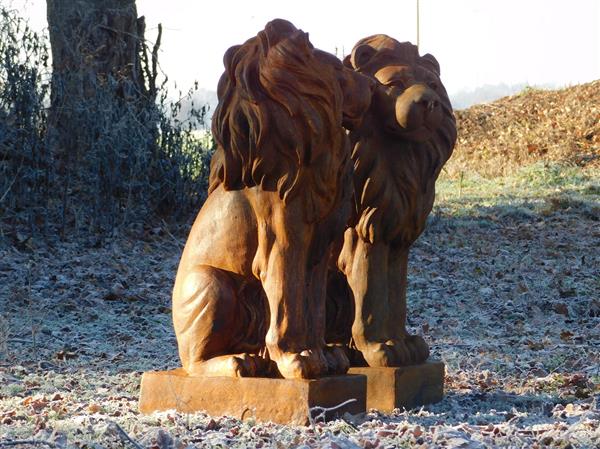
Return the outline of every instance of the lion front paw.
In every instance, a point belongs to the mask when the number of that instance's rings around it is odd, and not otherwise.
[[[411,365],[418,364],[425,362],[429,356],[429,347],[423,338],[417,335],[406,335],[403,339],[388,341],[389,346],[393,349],[397,363],[397,366]]]
[[[384,343],[374,342],[370,342],[357,346],[368,365],[372,367],[388,367],[396,365],[396,355],[392,347]]]
[[[384,343],[376,342],[369,342],[358,345],[357,343],[357,348],[364,358],[369,367],[393,367],[411,365],[423,363],[429,356],[429,347],[422,337],[414,335],[408,335],[400,339],[389,340]]]
[[[324,354],[327,361],[327,372],[332,375],[339,374],[344,374],[349,370],[350,364],[348,357],[345,350],[342,346],[331,345],[325,347]]]
[[[308,349],[299,353],[281,352],[276,355],[271,354],[271,357],[276,364],[278,370],[282,377],[289,379],[296,379],[301,378],[306,379],[317,378],[327,374],[328,368],[328,362],[321,350]]]

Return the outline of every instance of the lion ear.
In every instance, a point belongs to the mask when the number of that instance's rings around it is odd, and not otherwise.
[[[421,59],[420,63],[427,68],[432,71],[439,77],[440,75],[440,66],[436,58],[432,55],[428,53],[421,57]]]
[[[310,37],[308,32],[307,31],[304,35],[306,40],[306,46],[307,44],[308,48],[313,49],[314,47],[312,43],[310,41]]]
[[[351,60],[351,55],[346,55],[343,60],[342,62],[344,66],[348,68],[353,69],[353,68]]]
[[[354,48],[352,52],[350,61],[355,69],[360,69],[369,62],[376,52],[374,48],[367,44],[361,44]]]
[[[238,51],[241,47],[241,45],[236,45],[229,48],[225,53],[223,58],[223,62],[225,69],[225,71],[230,79],[235,85],[234,66],[233,61]]]

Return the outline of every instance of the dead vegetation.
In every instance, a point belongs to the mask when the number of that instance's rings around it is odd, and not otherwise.
[[[523,166],[539,161],[585,167],[600,166],[600,79],[589,83],[554,91],[528,88],[519,94],[501,99],[491,103],[473,106],[465,110],[456,111],[458,130],[458,141],[453,155],[445,169],[446,177],[455,178],[474,173],[486,178],[510,175]]]
[[[186,231],[148,226],[108,239],[40,240],[33,238],[0,241],[0,313],[6,350],[0,349],[0,447],[49,447],[65,449],[151,448],[155,449],[250,448],[389,449],[403,447],[444,447],[451,448],[520,447],[594,448],[600,445],[600,351],[600,172],[594,158],[583,168],[577,165],[581,147],[575,138],[584,125],[573,126],[571,135],[563,131],[569,149],[558,148],[558,136],[549,137],[545,156],[515,147],[512,155],[509,138],[499,131],[513,121],[502,109],[533,95],[541,105],[584,89],[599,89],[597,82],[560,92],[532,92],[496,103],[494,116],[503,126],[475,133],[481,141],[492,142],[494,137],[509,156],[491,152],[485,160],[461,143],[448,172],[463,163],[463,176],[446,176],[438,182],[438,198],[427,229],[411,253],[409,280],[410,327],[431,342],[433,357],[446,363],[446,396],[440,404],[385,415],[377,412],[301,428],[195,414],[168,412],[144,416],[137,413],[140,373],[145,370],[173,368],[179,364],[171,319],[170,294]],[[514,121],[516,126],[537,130],[531,142],[545,142],[545,128]],[[597,151],[597,131],[590,140],[587,152]],[[580,117],[565,117],[562,122],[579,123]],[[490,109],[485,104],[465,112]],[[500,170],[496,165],[506,158],[506,166]]]
[[[489,447],[594,447],[600,443],[600,302],[600,255],[592,249],[600,245],[598,192],[581,194],[576,200],[551,203],[537,190],[502,188],[502,195],[490,184],[484,192],[467,183],[459,199],[456,183],[444,186],[428,228],[412,252],[409,278],[410,326],[432,344],[433,356],[446,362],[446,397],[440,404],[386,415],[376,412],[309,427],[291,427],[196,414],[189,415],[171,412],[142,416],[137,411],[140,375],[143,370],[173,368],[178,362],[170,311],[170,293],[184,236],[161,228],[149,229],[135,238],[118,238],[93,246],[84,241],[52,244],[30,240],[19,247],[0,247],[0,310],[9,323],[7,355],[0,363],[0,443],[34,439],[62,449],[135,447],[128,438],[145,448],[161,449],[228,448],[325,448],[338,449],[416,447],[478,448]],[[575,180],[583,193],[598,177]],[[551,191],[565,184],[561,177],[561,183],[547,186]]]

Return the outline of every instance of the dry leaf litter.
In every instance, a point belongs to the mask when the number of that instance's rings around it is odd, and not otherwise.
[[[438,199],[427,230],[411,252],[409,299],[411,330],[423,334],[432,346],[433,357],[446,363],[446,394],[443,402],[413,410],[382,414],[374,411],[304,428],[170,411],[146,416],[137,413],[140,376],[144,370],[174,368],[178,363],[170,312],[170,292],[186,231],[146,228],[135,236],[90,241],[40,241],[6,233],[0,242],[0,447],[196,449],[200,448],[327,448],[331,449],[421,447],[469,448],[502,447],[594,448],[600,446],[600,172],[591,157],[582,169],[583,154],[598,155],[598,109],[599,81],[557,92],[534,91],[457,113],[462,133],[453,167],[477,168],[456,181],[450,169],[439,183]],[[479,175],[498,171],[497,160],[504,157],[511,162],[503,168],[504,178],[485,179]],[[509,134],[530,127],[532,138],[521,140]],[[543,156],[527,149],[526,143],[548,149]],[[476,148],[489,141],[488,153]],[[545,129],[555,119],[561,127]]]
[[[445,168],[448,175],[455,177],[475,172],[483,176],[503,176],[521,166],[537,161],[569,163],[580,166],[600,166],[600,79],[593,82],[555,91],[551,91],[529,88],[517,95],[503,98],[492,103],[476,105],[466,110],[456,111],[458,138],[454,155]]]

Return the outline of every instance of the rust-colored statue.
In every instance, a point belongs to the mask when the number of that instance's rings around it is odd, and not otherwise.
[[[456,139],[455,120],[447,94],[441,82],[438,61],[431,55],[419,56],[417,48],[409,43],[401,43],[385,35],[376,35],[360,40],[343,63],[349,67],[376,80],[377,85],[370,108],[361,125],[350,133],[353,148],[352,159],[354,163],[354,216],[345,234],[337,265],[347,279],[347,284],[340,273],[333,270],[330,275],[328,297],[328,342],[346,344],[352,339],[351,346],[359,350],[369,366],[398,366],[421,363],[429,356],[428,346],[421,337],[409,334],[406,329],[406,307],[407,265],[409,248],[422,232],[434,201],[436,180],[443,165],[450,156]]]
[[[180,262],[173,294],[173,317],[181,361],[188,374],[210,376],[254,376],[277,372],[286,378],[313,378],[332,373],[344,373],[348,368],[348,360],[343,350],[325,347],[325,302],[327,267],[332,242],[343,234],[350,212],[351,176],[350,143],[343,126],[353,129],[370,105],[373,80],[345,67],[333,56],[313,48],[306,34],[286,21],[278,19],[268,23],[263,31],[243,44],[229,48],[224,57],[225,71],[218,84],[219,104],[213,117],[212,130],[218,146],[211,163],[209,195],[192,228]]]

